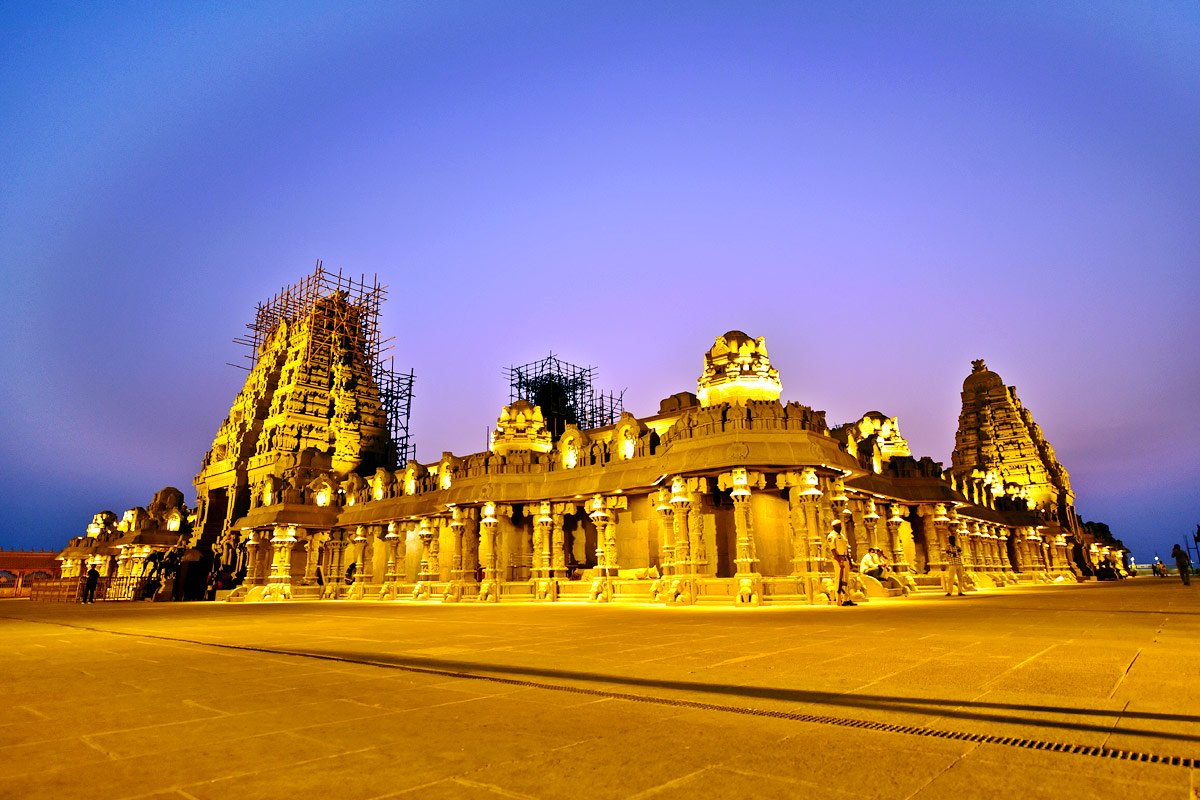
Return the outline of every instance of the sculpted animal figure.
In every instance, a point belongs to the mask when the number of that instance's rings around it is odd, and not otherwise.
[[[738,588],[735,597],[735,604],[742,605],[758,605],[760,600],[758,592],[755,589],[754,581],[750,578],[743,578],[739,580]]]

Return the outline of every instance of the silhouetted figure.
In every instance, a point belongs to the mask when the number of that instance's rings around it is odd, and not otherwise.
[[[1172,557],[1174,558],[1181,581],[1185,585],[1190,585],[1190,576],[1192,564],[1190,558],[1186,552],[1179,544],[1175,544],[1172,551]]]
[[[948,544],[944,552],[947,565],[945,580],[946,596],[951,596],[956,588],[959,596],[963,596],[964,592],[965,580],[963,568],[962,550],[957,544],[955,534],[949,534],[948,539]]]
[[[345,584],[353,584],[354,582],[357,570],[357,562],[353,562],[346,568],[345,579]]]
[[[83,600],[84,603],[94,603],[94,596],[97,588],[100,575],[94,566],[91,566],[86,574],[85,590]]]

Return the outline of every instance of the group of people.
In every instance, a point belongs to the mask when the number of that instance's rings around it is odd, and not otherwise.
[[[858,605],[851,599],[850,576],[852,565],[849,542],[843,531],[841,521],[834,521],[826,538],[827,547],[834,568],[833,585],[835,594],[831,599],[839,606],[853,606]],[[890,562],[881,548],[869,548],[860,560],[858,572],[881,582],[892,581],[903,590],[903,586],[896,578]]]
[[[841,521],[834,521],[826,538],[827,547],[834,567],[833,585],[835,594],[831,598],[838,606],[855,606],[850,590],[850,574],[852,567],[849,542],[843,531]],[[956,592],[960,597],[965,593],[966,581],[963,564],[963,551],[957,543],[956,536],[951,534],[944,552],[947,567],[944,579],[945,595],[950,596]],[[882,582],[890,581],[903,589],[903,585],[896,576],[891,564],[882,549],[871,547],[860,560],[858,572]]]

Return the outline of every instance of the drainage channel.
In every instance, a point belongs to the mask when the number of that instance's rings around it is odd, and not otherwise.
[[[890,733],[1004,746],[1082,756],[1200,769],[1200,759],[1154,753],[1008,736],[1003,736],[885,723],[870,720],[719,704],[679,698],[661,697],[548,682],[498,676],[486,673],[391,663],[363,658],[243,645],[210,642],[159,635],[118,631],[54,622],[44,623],[94,632],[231,650],[370,666],[406,672],[458,679],[482,681],[524,688],[533,688],[609,699],[778,719]]]

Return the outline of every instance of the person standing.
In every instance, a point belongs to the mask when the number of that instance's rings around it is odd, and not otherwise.
[[[951,596],[956,586],[960,597],[964,594],[963,588],[965,584],[963,571],[962,550],[957,544],[955,535],[951,533],[948,537],[948,544],[944,552],[947,564],[947,571],[945,580],[946,596]]]
[[[849,542],[842,531],[842,523],[835,520],[832,524],[831,529],[827,536],[827,545],[834,571],[834,581],[836,597],[836,604],[842,606],[853,606],[858,605],[849,598],[848,585],[850,562]]]
[[[94,565],[90,566],[86,575],[85,589],[83,603],[94,603],[94,597],[100,576]]]
[[[1189,557],[1187,553],[1179,544],[1175,544],[1172,551],[1172,557],[1174,558],[1181,581],[1185,586],[1190,584],[1190,576],[1192,565]]]

